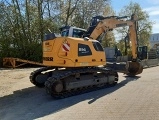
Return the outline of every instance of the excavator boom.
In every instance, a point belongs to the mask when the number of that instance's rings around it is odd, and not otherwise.
[[[87,37],[94,39],[96,39],[97,40],[102,33],[108,33],[106,32],[111,31],[115,28],[128,26],[129,28],[129,37],[131,41],[132,47],[132,58],[135,59],[137,58],[137,34],[136,30],[137,18],[134,14],[132,15],[130,20],[123,20],[123,18],[127,18],[127,16],[121,17],[113,16],[107,17],[97,16],[92,18],[92,22],[91,22],[90,26],[84,36]]]

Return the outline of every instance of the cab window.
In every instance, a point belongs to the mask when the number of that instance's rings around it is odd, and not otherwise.
[[[68,36],[69,32],[69,30],[65,30],[61,32],[61,36],[65,37]]]
[[[82,38],[85,31],[77,29],[73,29],[73,36],[72,34],[73,37]]]
[[[99,42],[92,42],[95,50],[98,51],[104,51],[103,48]]]

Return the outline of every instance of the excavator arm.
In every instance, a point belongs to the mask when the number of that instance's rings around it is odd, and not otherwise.
[[[89,28],[85,34],[84,37],[89,37],[90,39],[94,39],[98,40],[98,39],[102,33],[108,33],[106,32],[111,31],[115,28],[123,27],[128,26],[129,28],[129,38],[131,42],[132,56],[132,57],[131,61],[127,61],[125,66],[123,67],[127,70],[124,70],[124,73],[128,75],[133,76],[142,73],[143,69],[142,65],[137,61],[137,28],[136,30],[137,24],[137,18],[135,14],[133,14],[130,20],[125,20],[123,19],[128,17],[126,16],[121,17],[115,16],[105,17],[99,16],[93,17]],[[118,65],[116,64],[113,68],[117,69],[116,68]],[[120,69],[119,70],[120,72]]]
[[[132,59],[135,60],[136,60],[137,56],[137,39],[136,26],[137,18],[134,13],[133,15],[132,15],[130,20],[123,20],[123,18],[127,18],[127,16],[121,17],[114,16],[106,17],[99,16],[93,17],[91,22],[90,26],[85,35],[85,37],[89,37],[89,38],[98,40],[98,39],[102,33],[108,33],[106,32],[111,31],[115,28],[128,26],[129,28],[129,37],[131,41],[132,47]]]
[[[136,62],[137,56],[137,34],[136,25],[136,21],[134,21],[134,24],[130,26],[129,27],[129,37],[131,41],[132,47],[131,46],[132,52],[132,60],[135,60]]]

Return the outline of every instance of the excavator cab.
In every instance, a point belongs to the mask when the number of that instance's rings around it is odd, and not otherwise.
[[[147,59],[148,56],[147,55],[148,50],[147,52],[147,46],[139,46],[138,49],[138,58],[141,60]]]
[[[84,33],[86,32],[86,30],[81,28],[74,27],[70,26],[65,26],[60,28],[60,32],[62,37],[71,37],[82,38]]]

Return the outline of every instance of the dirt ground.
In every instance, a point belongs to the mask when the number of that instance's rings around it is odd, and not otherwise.
[[[159,71],[159,67],[150,68],[144,69],[144,72],[140,75],[136,77],[132,78],[125,76],[120,73],[119,76],[119,81],[116,86],[111,88],[107,88],[100,90],[80,95],[58,100],[55,100],[50,96],[46,93],[45,89],[36,87],[30,83],[29,78],[29,74],[34,70],[38,68],[14,69],[0,69],[0,120],[30,120],[34,119],[55,120],[112,120],[159,120]]]

